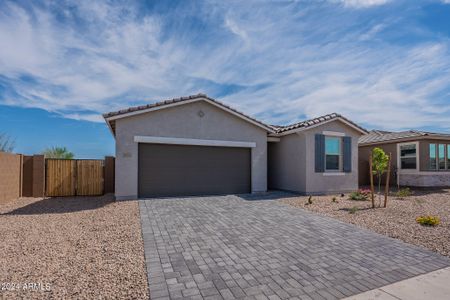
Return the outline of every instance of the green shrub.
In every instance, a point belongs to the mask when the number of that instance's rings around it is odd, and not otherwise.
[[[336,197],[332,197],[332,202],[337,203],[337,198]]]
[[[365,201],[369,199],[369,194],[370,196],[371,192],[370,190],[358,190],[358,191],[350,193],[349,198],[350,200],[361,201]]]
[[[414,200],[416,201],[415,202],[418,204],[423,204],[427,202],[423,199],[419,198]]]
[[[401,198],[401,199],[412,195],[412,190],[411,192],[410,188],[404,188],[400,189],[396,194],[395,193],[396,197]]]
[[[432,216],[428,215],[429,216],[420,216],[416,218],[417,223],[418,223],[425,226],[435,226],[439,225],[440,221],[440,218],[436,216]]]
[[[359,209],[359,208],[355,206],[349,209],[349,214],[352,214],[356,213]]]

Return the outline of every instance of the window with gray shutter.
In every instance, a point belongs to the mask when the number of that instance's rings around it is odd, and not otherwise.
[[[318,173],[323,173],[325,170],[325,136],[322,134],[316,134],[315,137],[315,172]]]
[[[352,171],[352,153],[351,153],[352,141],[351,137],[349,137],[345,136],[344,138],[343,136],[343,171],[349,173]]]

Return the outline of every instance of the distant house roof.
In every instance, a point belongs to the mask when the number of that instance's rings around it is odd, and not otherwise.
[[[366,135],[361,136],[358,141],[359,145],[372,144],[379,144],[398,141],[400,140],[405,141],[411,140],[415,140],[429,137],[430,138],[437,138],[450,139],[450,134],[439,133],[435,133],[423,131],[413,130],[394,132],[378,130],[372,130]]]
[[[312,119],[285,126],[271,125],[266,124],[239,111],[225,104],[207,96],[206,94],[199,94],[183,97],[175,98],[151,104],[132,107],[121,110],[102,114],[111,130],[115,135],[115,120],[138,114],[140,114],[164,108],[178,105],[202,100],[206,101],[235,115],[260,127],[275,135],[281,134],[282,135],[288,134],[292,131],[296,131],[309,128],[324,123],[334,120],[339,120],[354,128],[364,134],[368,132],[363,128],[339,114],[334,113],[322,116]]]

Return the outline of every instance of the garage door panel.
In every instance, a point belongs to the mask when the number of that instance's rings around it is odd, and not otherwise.
[[[251,171],[251,153],[249,148],[214,147],[178,145],[146,144],[139,144],[139,197],[146,197],[220,194],[239,193],[250,193]]]

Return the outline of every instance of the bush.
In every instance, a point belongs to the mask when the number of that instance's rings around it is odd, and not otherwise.
[[[416,218],[417,223],[418,223],[425,226],[435,226],[439,225],[440,221],[440,218],[436,216],[431,216],[427,215],[429,216],[420,216]]]
[[[311,194],[308,198],[307,204],[306,202],[305,205],[312,205],[313,203]]]
[[[369,199],[369,195],[371,194],[371,191],[367,189],[366,190],[362,190],[360,189],[359,191],[353,192],[349,195],[349,199],[351,200],[360,201],[365,201]]]
[[[349,214],[352,214],[356,213],[359,209],[359,208],[355,206],[349,209]]]
[[[410,188],[404,188],[400,189],[395,195],[397,195],[395,196],[401,199],[412,195],[412,190],[411,192]]]
[[[337,203],[337,198],[336,197],[332,197],[332,201],[333,203]]]

